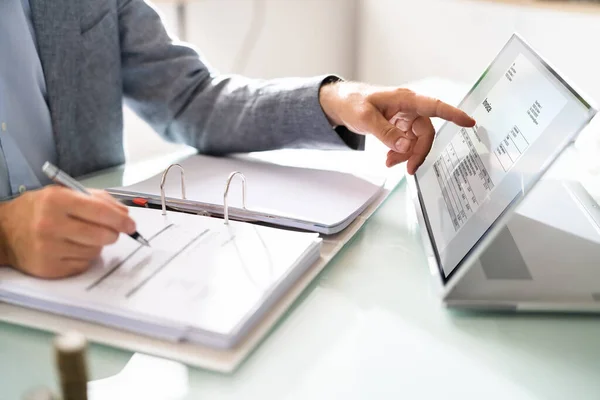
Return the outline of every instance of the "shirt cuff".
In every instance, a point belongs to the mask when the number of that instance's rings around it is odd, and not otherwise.
[[[339,126],[334,129],[338,135],[344,142],[347,146],[353,150],[361,150],[359,151],[365,150],[365,145],[366,139],[365,135],[357,134],[349,130],[344,126]]]

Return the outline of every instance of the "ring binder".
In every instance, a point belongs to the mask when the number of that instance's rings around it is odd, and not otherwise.
[[[232,179],[238,174],[242,180],[242,205],[243,209],[246,209],[246,178],[242,173],[238,171],[233,171],[229,176],[226,182],[224,193],[224,221],[226,225],[229,223],[229,218],[228,201],[227,201],[229,189]]]
[[[164,187],[165,181],[168,173],[171,168],[175,166],[180,168],[181,174],[181,181],[182,199],[184,200],[186,199],[185,188],[185,179],[184,168],[179,164],[171,164],[163,173],[161,180],[160,187],[161,199],[162,211],[162,215],[166,215],[166,203]]]
[[[246,178],[240,171],[234,171],[228,177],[223,195],[224,201],[224,221],[227,226],[229,222],[228,195],[229,189],[232,179],[238,174],[242,180],[242,208],[246,210]],[[167,175],[172,167],[179,167],[181,174],[181,180],[182,200],[186,200],[185,183],[185,169],[179,164],[175,163],[166,168],[162,175],[160,185],[161,202],[162,210],[162,215],[166,215],[166,197],[164,187]]]
[[[130,185],[107,189],[110,194],[121,200],[131,201],[140,197],[146,199],[151,207],[164,208],[163,217],[167,217],[172,211],[200,215],[211,218],[224,218],[224,185],[229,173],[240,170],[250,182],[252,194],[245,209],[241,207],[240,186],[233,188],[235,198],[229,198],[228,219],[320,233],[327,235],[338,233],[350,225],[360,213],[386,191],[388,187],[395,187],[404,176],[404,170],[386,170],[363,173],[355,169],[369,166],[359,154],[352,155],[347,152],[336,153],[335,168],[330,169],[330,156],[321,150],[297,158],[295,153],[290,154],[289,160],[282,163],[266,160],[261,160],[262,156],[217,156],[197,154],[180,161],[174,160],[165,164],[158,173],[140,182]],[[171,163],[178,163],[185,171],[185,200],[181,199],[174,176],[162,177],[165,170]],[[295,160],[313,159],[318,164],[315,168],[298,166]],[[294,190],[280,190],[292,181]],[[161,178],[164,182],[164,193],[160,190]],[[323,169],[317,167],[322,164],[328,166]],[[297,197],[302,192],[303,201]]]

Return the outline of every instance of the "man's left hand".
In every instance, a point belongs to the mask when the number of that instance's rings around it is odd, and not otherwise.
[[[349,82],[339,82],[322,86],[320,93],[320,104],[332,125],[342,125],[357,134],[372,134],[384,143],[390,150],[387,155],[386,165],[389,167],[407,161],[407,172],[412,175],[424,161],[431,148],[436,133],[430,118],[438,117],[464,127],[471,127],[475,125],[475,121],[463,111],[437,99],[419,95],[406,88],[380,88],[365,84]]]

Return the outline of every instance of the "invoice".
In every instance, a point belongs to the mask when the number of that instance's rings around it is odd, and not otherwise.
[[[437,247],[441,256],[459,232],[489,197],[493,190],[500,184],[526,151],[540,136],[567,103],[567,99],[552,82],[523,55],[518,54],[502,76],[487,94],[482,95],[483,99],[472,114],[477,123],[473,128],[460,128],[449,142],[443,148],[432,151],[431,155],[435,160],[429,169],[419,176],[419,184],[431,194],[423,197],[427,210],[437,210],[428,216]]]

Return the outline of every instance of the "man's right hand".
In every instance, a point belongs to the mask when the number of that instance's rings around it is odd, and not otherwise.
[[[13,200],[0,205],[0,264],[9,265],[27,274],[42,278],[50,279],[71,276],[85,271],[100,253],[103,246],[113,243],[118,239],[119,233],[132,233],[136,230],[134,221],[128,216],[128,209],[103,191],[93,191],[91,196],[58,186],[50,186],[40,190],[28,192]]]

